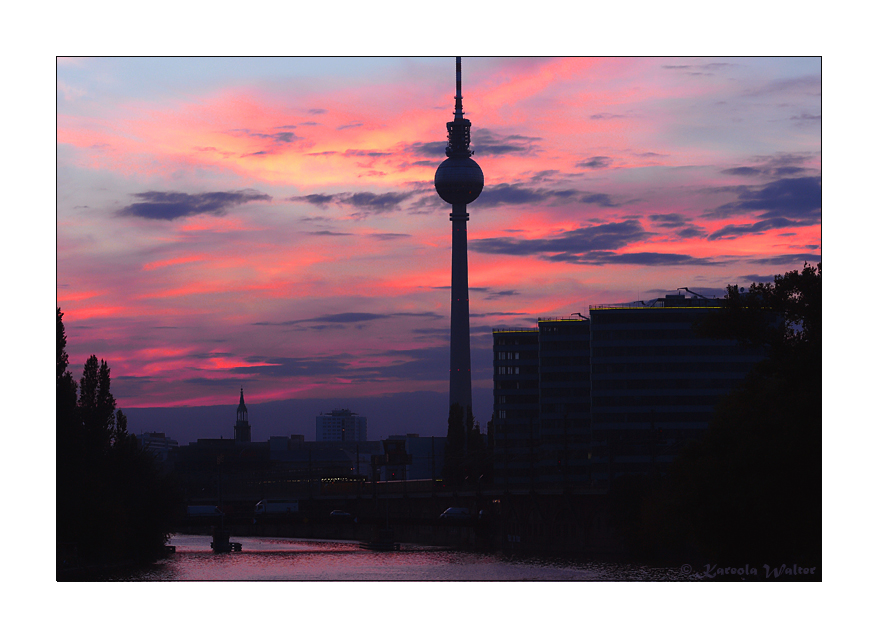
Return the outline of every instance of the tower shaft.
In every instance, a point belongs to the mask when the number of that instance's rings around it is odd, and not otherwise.
[[[452,263],[451,286],[450,373],[450,405],[459,404],[464,410],[466,415],[467,408],[472,406],[471,364],[470,349],[469,304],[468,260],[467,253],[467,221],[466,204],[454,204],[451,217],[452,223]]]
[[[472,407],[471,367],[467,241],[467,222],[469,218],[466,206],[478,198],[484,186],[484,178],[481,168],[471,157],[470,142],[470,121],[464,118],[461,85],[461,57],[456,59],[456,88],[454,120],[446,123],[448,142],[446,149],[447,159],[438,167],[434,181],[437,192],[443,200],[452,205],[452,254],[450,338],[450,406],[458,404],[464,412],[465,418]]]

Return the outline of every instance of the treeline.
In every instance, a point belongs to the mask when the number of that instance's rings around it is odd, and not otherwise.
[[[56,413],[56,531],[59,577],[65,569],[149,562],[160,557],[182,502],[172,479],[163,473],[150,453],[140,450],[135,436],[127,432],[127,418],[117,406],[110,389],[110,369],[107,363],[93,355],[86,361],[78,384],[68,368],[67,341],[60,307],[57,311]]]
[[[741,386],[717,406],[713,420],[704,438],[688,447],[672,465],[667,476],[661,478],[625,477],[614,485],[615,520],[631,551],[644,557],[688,559],[696,555],[703,563],[743,566],[781,565],[818,566],[820,571],[822,527],[822,470],[821,263],[775,277],[775,282],[754,284],[747,290],[729,286],[723,311],[705,320],[699,328],[704,334],[720,338],[732,338],[765,348],[768,358],[756,366]]]

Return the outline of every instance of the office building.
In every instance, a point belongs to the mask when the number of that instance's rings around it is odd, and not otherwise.
[[[561,487],[582,486],[605,487],[622,474],[663,474],[687,441],[698,438],[708,428],[717,402],[741,381],[765,353],[730,340],[719,340],[701,336],[693,326],[708,314],[719,310],[721,301],[696,295],[673,294],[647,302],[591,306],[589,319],[574,313],[570,318],[539,319],[537,329],[495,329],[494,334],[494,384],[495,482],[510,487]]]
[[[316,417],[316,435],[315,440],[319,442],[334,441],[367,441],[367,418],[354,413],[347,409],[339,409],[327,414],[322,414]]]

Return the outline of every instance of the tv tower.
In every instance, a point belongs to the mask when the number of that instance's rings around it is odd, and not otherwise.
[[[448,143],[446,150],[447,159],[440,164],[435,175],[435,188],[442,199],[451,204],[452,240],[451,311],[450,354],[450,405],[460,404],[466,416],[468,407],[472,407],[469,317],[469,295],[467,249],[467,222],[469,216],[465,207],[479,196],[484,186],[483,172],[477,163],[471,159],[470,140],[470,121],[463,117],[461,85],[461,57],[456,57],[456,88],[454,120],[447,123]]]

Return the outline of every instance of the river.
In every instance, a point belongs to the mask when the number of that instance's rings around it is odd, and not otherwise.
[[[231,540],[242,544],[242,552],[219,554],[212,553],[210,536],[177,534],[167,542],[176,547],[176,552],[149,568],[113,580],[134,581],[522,581],[676,581],[692,579],[679,568],[656,568],[629,564],[505,557],[500,555],[442,549],[402,544],[399,551],[386,552],[362,550],[356,541],[313,540],[281,538],[235,537]]]

